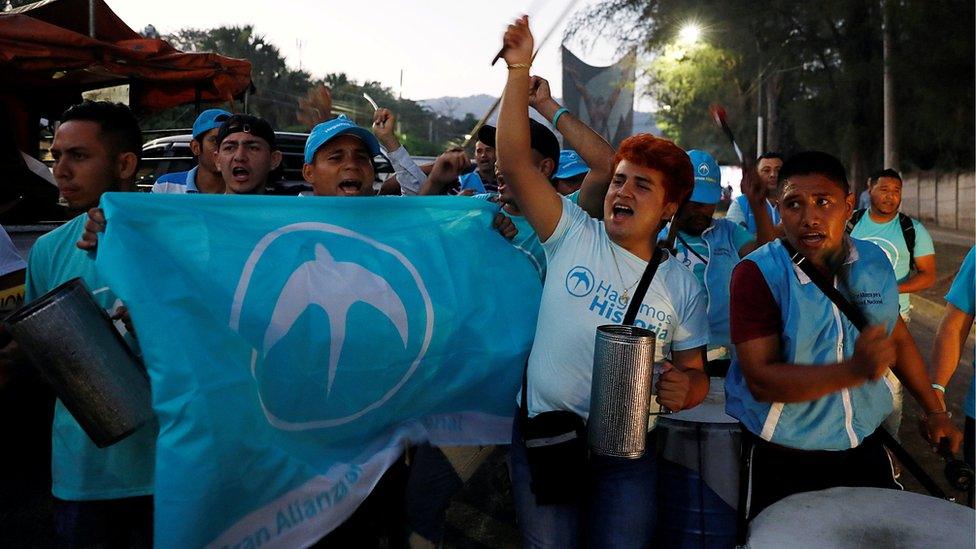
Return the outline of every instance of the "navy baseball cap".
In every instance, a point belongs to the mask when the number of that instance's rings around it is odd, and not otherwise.
[[[365,143],[373,157],[381,154],[379,142],[371,132],[357,125],[345,115],[340,115],[335,118],[319,124],[313,128],[306,142],[304,153],[304,160],[306,164],[312,164],[316,152],[329,141],[340,135],[352,135]]]
[[[694,189],[689,201],[707,204],[715,204],[720,201],[722,192],[720,167],[713,156],[706,152],[699,150],[688,150],[688,154],[694,171],[695,180]]]
[[[201,135],[215,128],[219,128],[222,123],[232,116],[232,113],[222,109],[213,108],[215,109],[208,109],[200,113],[193,124],[192,129],[192,138],[198,140]]]
[[[583,160],[578,153],[572,150],[560,150],[559,166],[553,177],[556,179],[568,179],[578,175],[587,173],[589,169],[588,165]]]
[[[273,129],[267,121],[252,115],[240,114],[234,114],[227,119],[221,124],[217,134],[217,143],[218,145],[229,135],[240,132],[244,132],[263,139],[267,142],[271,150],[277,150],[276,137]]]
[[[558,140],[555,135],[549,128],[535,120],[530,118],[529,120],[530,138],[530,146],[544,157],[552,159],[558,167],[560,160],[560,148]],[[496,135],[496,127],[488,125],[484,125],[479,130],[477,134],[477,140],[489,146],[495,147]]]

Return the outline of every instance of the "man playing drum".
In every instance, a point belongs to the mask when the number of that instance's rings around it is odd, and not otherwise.
[[[778,206],[785,233],[784,239],[771,242],[747,256],[734,270],[731,285],[731,338],[736,350],[726,382],[727,412],[743,422],[747,476],[743,512],[750,519],[771,504],[794,493],[844,486],[901,488],[893,477],[892,466],[876,431],[892,408],[892,389],[883,376],[890,367],[924,410],[924,435],[934,444],[946,436],[957,450],[961,436],[929,382],[922,359],[899,313],[897,283],[884,253],[874,244],[847,237],[844,230],[855,204],[842,164],[835,158],[823,152],[803,152],[786,161],[779,175],[780,201]],[[860,332],[792,258],[809,263],[867,318],[868,325]]]

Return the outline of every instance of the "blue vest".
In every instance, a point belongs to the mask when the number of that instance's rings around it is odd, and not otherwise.
[[[738,202],[741,209],[745,215],[745,221],[747,230],[755,236],[757,233],[757,228],[754,215],[747,197],[745,195],[741,195],[734,199]],[[780,220],[778,209],[769,204],[767,200],[766,206],[771,218],[773,225],[779,224]]]
[[[729,291],[732,271],[739,260],[738,250],[735,245],[733,237],[737,224],[724,219],[714,219],[711,226],[704,231],[701,236],[708,248],[707,262],[704,272],[705,291],[708,299],[709,347],[730,346],[729,309],[730,300]],[[670,223],[658,235],[659,240],[665,238],[670,228]],[[675,242],[675,246],[680,248],[684,246],[679,242]]]
[[[705,288],[708,298],[709,346],[730,346],[729,310],[730,304],[730,295],[729,291],[732,272],[739,261],[739,253],[734,244],[733,235],[735,224],[723,219],[714,219],[711,227],[703,232],[702,237],[708,246],[708,262],[705,268]]]
[[[749,431],[768,441],[788,447],[810,450],[844,450],[858,446],[864,438],[874,432],[892,409],[892,390],[885,378],[835,392],[813,401],[794,403],[767,403],[757,401],[749,390],[737,360],[734,355],[726,382],[726,412],[739,419]],[[794,266],[779,240],[763,246],[746,257],[758,266],[780,310],[783,327],[781,342],[782,361],[789,364],[822,365],[834,364],[852,357],[858,331],[851,323],[806,275]],[[850,238],[851,251],[837,278],[836,284],[841,293],[862,310],[870,324],[884,324],[891,332],[899,315],[897,285],[889,263],[883,252],[872,243]]]

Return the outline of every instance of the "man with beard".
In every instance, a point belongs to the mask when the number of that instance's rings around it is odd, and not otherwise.
[[[706,368],[713,376],[724,376],[728,367],[729,347],[729,300],[728,291],[732,270],[740,259],[775,237],[773,223],[763,206],[767,196],[767,188],[755,175],[754,170],[746,170],[742,185],[744,195],[753,207],[759,238],[754,237],[742,226],[725,219],[713,217],[722,192],[719,165],[709,153],[697,149],[688,151],[695,173],[695,186],[691,197],[678,214],[677,223],[677,234],[674,244],[676,258],[693,272],[706,292],[710,332]],[[670,223],[659,235],[659,239],[664,239],[670,229]]]
[[[845,225],[855,205],[843,165],[829,154],[813,151],[791,156],[780,173],[780,212],[785,236],[752,252],[734,269],[731,285],[731,340],[736,346],[726,383],[727,413],[742,422],[747,486],[740,512],[750,519],[775,502],[795,493],[845,486],[900,489],[877,430],[892,408],[892,390],[881,377],[891,368],[923,409],[923,434],[933,445],[948,437],[954,452],[959,447],[961,434],[950,422],[948,412],[931,385],[921,357],[898,311],[897,285],[888,261],[876,245],[846,236]],[[859,330],[806,273],[800,262],[834,284],[838,292],[862,312],[868,325]]]
[[[933,242],[930,235],[920,222],[900,212],[902,181],[898,172],[892,169],[885,169],[872,174],[869,183],[870,209],[855,211],[847,227],[852,237],[874,243],[882,249],[890,262],[898,284],[900,314],[907,324],[910,320],[910,294],[928,289],[934,285],[936,278],[936,262]],[[894,409],[883,425],[896,438],[900,428],[902,412],[902,386],[890,372],[887,376],[895,389]]]
[[[85,102],[65,110],[52,142],[53,174],[69,209],[78,215],[60,227],[40,237],[32,247],[28,261],[25,302],[30,302],[69,280],[80,276],[93,292],[93,297],[102,309],[116,310],[121,303],[96,269],[94,257],[73,247],[85,227],[87,216],[82,212],[95,207],[104,192],[132,190],[141,152],[141,135],[138,123],[127,106],[102,101]],[[52,487],[56,533],[65,547],[149,547],[152,541],[153,489],[156,422],[151,421],[123,440],[105,448],[98,448],[59,399],[55,408],[52,447]],[[134,344],[133,334],[126,332],[122,335],[129,344]],[[73,326],[61,326],[61,330],[78,329]]]
[[[928,289],[934,285],[936,278],[936,262],[933,242],[931,236],[919,221],[899,212],[902,200],[902,180],[898,172],[892,169],[884,169],[873,174],[869,181],[870,209],[855,211],[851,218],[851,237],[873,242],[882,248],[892,265],[898,284],[900,312],[905,321],[909,321],[910,294]]]

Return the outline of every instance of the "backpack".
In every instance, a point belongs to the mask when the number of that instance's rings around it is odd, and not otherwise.
[[[915,262],[914,258],[915,240],[916,235],[913,221],[909,216],[899,211],[898,216],[901,231],[909,253],[909,268],[915,271]],[[854,211],[846,226],[846,231],[849,235],[867,211],[867,209],[859,209]]]

